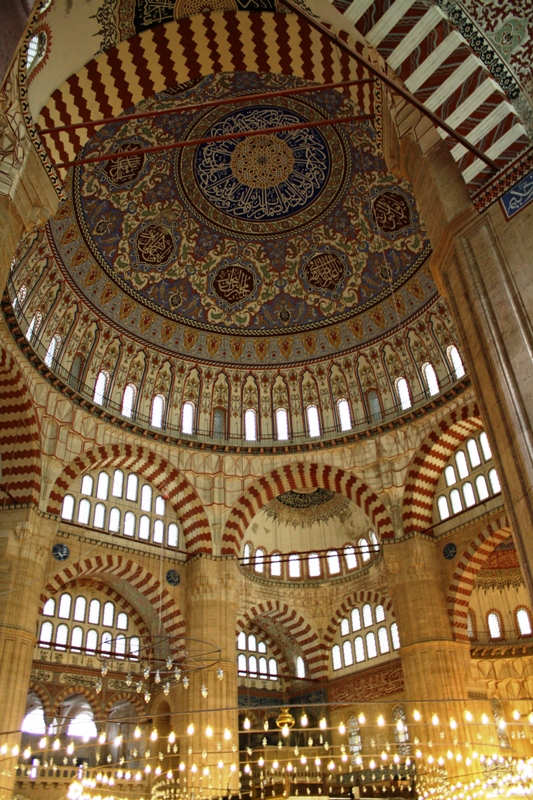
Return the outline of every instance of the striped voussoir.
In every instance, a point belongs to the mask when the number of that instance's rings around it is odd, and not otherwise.
[[[52,723],[54,715],[53,710],[53,703],[49,694],[45,686],[36,681],[31,680],[29,686],[28,694],[34,693],[39,700],[42,706],[45,722],[47,726]]]
[[[93,713],[94,721],[104,720],[101,700],[94,690],[80,683],[74,686],[70,686],[62,689],[57,693],[53,700],[54,716],[59,716],[61,713],[61,706],[63,702],[74,695],[82,695],[87,701]],[[95,684],[97,679],[95,677]]]
[[[255,480],[239,499],[232,510],[226,524],[222,545],[222,555],[239,555],[246,529],[254,517],[266,503],[284,492],[306,488],[323,488],[334,491],[349,498],[367,514],[381,539],[394,538],[394,533],[391,520],[385,508],[374,492],[358,478],[349,472],[332,466],[313,463],[297,463],[287,465]]]
[[[317,636],[309,623],[296,611],[287,605],[278,601],[268,601],[258,604],[246,612],[237,622],[237,634],[252,623],[261,628],[261,618],[266,619],[282,627],[285,634],[300,647],[311,677],[316,678],[323,678],[327,676],[327,664]]]
[[[330,39],[314,30],[305,21],[292,14],[228,11],[211,14],[201,14],[149,29],[124,41],[86,64],[81,70],[70,77],[54,92],[42,110],[39,120],[40,127],[51,127],[119,115],[154,94],[214,73],[247,71],[291,75],[316,83],[334,82],[366,76],[366,71],[337,49]],[[74,159],[93,132],[89,127],[45,136],[45,140],[51,160],[57,163]],[[354,87],[352,97],[363,114],[373,113],[374,108],[374,89],[372,83]]]
[[[9,503],[38,505],[41,481],[41,448],[39,427],[31,398],[22,374],[9,354],[4,350],[0,350],[0,450],[2,469],[0,488],[6,493],[2,497]]]
[[[55,594],[69,586],[75,581],[92,576],[112,576],[124,580],[129,586],[147,599],[163,625],[166,634],[173,637],[183,636],[185,631],[185,623],[182,615],[167,590],[163,588],[159,580],[141,566],[122,556],[112,554],[104,556],[97,556],[85,559],[67,566],[53,577],[46,586],[41,596],[42,607],[49,596]]]
[[[146,713],[146,706],[141,698],[138,694],[126,691],[122,692],[118,692],[112,695],[105,704],[104,713],[104,719],[108,719],[109,714],[113,711],[115,706],[123,705],[122,701],[124,701],[135,708],[139,715],[142,716]]]
[[[405,534],[416,532],[429,532],[433,521],[433,503],[436,486],[449,458],[467,437],[483,428],[477,404],[471,403],[455,410],[438,422],[419,447],[412,460],[405,487],[403,520]]]
[[[510,536],[511,532],[508,519],[504,514],[491,520],[489,524],[480,532],[463,553],[454,572],[448,589],[447,604],[450,623],[454,637],[458,641],[469,642],[467,623],[469,600],[477,574],[497,545]]]
[[[354,606],[363,603],[379,604],[383,605],[387,619],[389,615],[393,617],[395,616],[391,600],[384,597],[379,593],[371,590],[360,590],[349,595],[341,604],[333,616],[324,635],[324,642],[328,647],[332,643],[341,619],[349,616]]]
[[[176,513],[183,533],[185,548],[190,554],[212,553],[212,542],[210,526],[202,504],[188,480],[165,460],[147,448],[133,445],[106,445],[94,449],[78,457],[65,467],[52,488],[48,502],[47,513],[59,515],[65,493],[73,489],[73,485],[83,473],[106,467],[129,469],[142,476],[156,487],[168,500]]]

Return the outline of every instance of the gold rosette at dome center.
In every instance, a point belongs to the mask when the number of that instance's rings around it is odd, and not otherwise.
[[[233,174],[242,184],[251,188],[265,189],[275,187],[286,181],[292,172],[294,165],[294,157],[289,145],[274,135],[262,135],[245,139],[237,144],[231,158],[230,164]]]

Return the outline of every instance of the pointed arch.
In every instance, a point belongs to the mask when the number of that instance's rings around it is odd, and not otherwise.
[[[128,701],[137,711],[142,719],[146,714],[146,705],[139,695],[135,693],[125,691],[123,692],[118,692],[112,695],[107,701],[103,710],[106,718],[107,719],[115,704],[116,704],[122,700]]]
[[[145,447],[133,445],[105,445],[90,451],[78,457],[64,468],[51,490],[46,512],[59,516],[64,496],[76,479],[84,473],[100,468],[108,467],[130,469],[143,476],[168,497],[169,501],[176,513],[183,531],[185,546],[189,554],[212,553],[212,540],[210,526],[202,504],[196,492],[187,479],[178,470],[157,454]]]
[[[276,628],[281,637],[285,636],[291,642],[299,646],[309,669],[310,677],[315,678],[323,678],[327,676],[327,667],[317,634],[312,627],[297,611],[286,604],[276,600],[270,600],[254,606],[245,612],[237,621],[236,634],[253,624],[268,632],[269,627]],[[270,633],[271,640],[280,638]],[[278,647],[284,643],[278,642]]]
[[[35,680],[31,680],[28,689],[28,693],[34,693],[40,701],[42,706],[45,723],[53,718],[53,704],[49,693],[45,686]]]
[[[467,620],[469,603],[476,577],[488,557],[501,542],[508,538],[511,533],[509,521],[505,514],[494,518],[480,531],[474,540],[470,543],[458,562],[448,588],[447,603],[449,619],[454,638],[458,641],[469,642]]]
[[[94,556],[67,566],[51,578],[40,597],[41,601],[40,613],[49,596],[61,591],[68,585],[81,578],[95,577],[104,583],[111,583],[119,594],[123,594],[137,610],[153,632],[157,630],[160,620],[167,635],[175,637],[184,635],[185,623],[181,612],[168,592],[161,584],[158,579],[141,566],[125,557],[110,554],[106,556]]]
[[[448,460],[458,447],[469,435],[482,429],[483,425],[477,403],[471,403],[453,411],[438,422],[420,445],[412,459],[408,473],[405,488],[403,518],[404,534],[415,532],[428,532],[433,522],[433,502],[435,490],[441,474]]]
[[[4,349],[0,349],[0,446],[1,468],[0,496],[7,496],[8,503],[38,506],[41,486],[41,451],[40,430],[30,393],[21,371],[14,360]]]
[[[90,688],[80,684],[76,684],[62,689],[55,695],[53,702],[53,715],[57,717],[61,703],[70,697],[77,695],[83,696],[87,701],[93,713],[93,718],[96,725],[103,720],[102,708],[102,704],[97,694]]]
[[[381,539],[394,538],[394,533],[390,516],[376,494],[364,483],[350,472],[328,465],[298,463],[289,464],[255,480],[244,492],[233,507],[226,524],[222,542],[222,555],[239,555],[246,529],[254,517],[266,503],[280,494],[296,489],[307,488],[325,488],[344,495],[361,507],[369,517]]]

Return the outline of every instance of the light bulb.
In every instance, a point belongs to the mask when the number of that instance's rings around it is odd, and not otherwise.
[[[144,695],[144,699],[145,703],[149,703],[151,696],[151,695],[147,690]]]
[[[324,716],[320,720],[319,725],[320,729],[324,730],[325,729],[327,728],[327,722]]]
[[[300,724],[302,727],[306,727],[308,724],[308,718],[305,712],[304,712],[301,717],[300,720]]]
[[[99,680],[94,686],[95,691],[98,695],[101,692],[102,688],[102,684]]]
[[[278,759],[275,759],[272,764],[272,768],[275,770],[277,770],[279,768],[279,764],[277,760]]]
[[[205,766],[203,769],[203,775],[205,776],[209,776],[210,772],[210,770],[208,766]]]
[[[195,730],[194,725],[193,723],[190,723],[187,728],[187,734],[189,735],[193,735]]]
[[[205,736],[209,738],[213,736],[213,729],[211,725],[207,725],[206,729],[205,730]]]
[[[145,667],[143,673],[144,679],[148,679],[150,675],[150,669],[147,665],[147,667]]]
[[[170,685],[169,681],[166,681],[163,689],[165,696],[169,696],[168,695],[170,691]]]
[[[286,769],[288,772],[292,772],[293,770],[293,766],[291,762],[288,762]]]
[[[246,716],[243,722],[243,728],[244,730],[248,730],[251,728],[251,724],[249,718]]]
[[[387,753],[384,750],[381,754],[381,759],[384,761],[386,761],[388,757]]]
[[[420,713],[416,708],[413,713],[413,717],[416,722],[417,720],[417,722],[421,720],[421,715]]]
[[[358,716],[358,721],[360,724],[364,724],[366,721],[365,715],[362,711]]]
[[[168,737],[168,742],[169,744],[173,744],[176,740],[176,735],[174,731],[171,731]]]
[[[134,738],[138,739],[139,738],[141,737],[141,730],[139,726],[137,725],[134,730]]]
[[[302,755],[300,759],[301,764],[303,765],[307,764],[307,759],[305,755]]]
[[[128,672],[127,675],[126,680],[126,684],[128,687],[131,686],[132,682],[132,676],[130,672]]]
[[[71,756],[74,751],[74,746],[73,742],[71,742],[66,749],[67,754]]]
[[[283,737],[288,737],[290,732],[290,731],[287,724],[286,724],[282,726],[281,733]]]
[[[176,681],[179,681],[181,677],[181,669],[177,666],[176,665],[174,672],[175,677]]]
[[[185,763],[182,760],[179,765],[179,770],[181,771],[185,771],[186,767]]]
[[[427,760],[429,764],[433,764],[434,763],[434,759],[432,755],[430,753]]]
[[[183,685],[186,690],[189,686],[190,680],[188,676],[185,676],[183,679]]]
[[[218,667],[217,670],[217,677],[219,680],[223,680],[224,674],[224,670],[220,667]]]
[[[150,764],[147,764],[144,770],[146,774],[149,774],[151,772],[151,768]]]
[[[223,738],[227,741],[231,739],[231,732],[228,727],[224,729]]]
[[[114,741],[114,743],[115,747],[119,747],[121,745],[123,738],[121,734],[120,734],[118,735],[117,735]]]
[[[169,655],[169,657],[167,657],[166,664],[167,670],[171,670],[173,665],[172,659]]]
[[[191,772],[196,773],[197,771],[197,767],[195,763],[193,763],[191,767]]]
[[[23,755],[25,759],[26,759],[30,758],[31,754],[31,749],[32,748],[28,747],[24,750]],[[70,748],[70,745],[69,746]]]
[[[234,763],[233,762],[230,766],[230,772],[236,772],[237,768],[236,764]]]
[[[263,728],[266,732],[267,731],[269,730],[269,726],[268,719],[265,719],[263,724]]]
[[[342,736],[343,735],[346,733],[346,727],[343,721],[339,725],[339,732]]]
[[[136,692],[139,693],[142,691],[143,686],[142,681],[139,681],[137,684],[136,688]]]
[[[250,766],[247,762],[244,767],[244,771],[247,775],[248,774],[252,771],[251,770]]]
[[[483,713],[481,719],[481,720],[483,724],[487,724],[489,723],[489,719],[486,713]]]
[[[321,760],[317,755],[314,762],[317,767],[321,765]]]
[[[218,767],[219,769],[223,769],[224,764],[221,758],[218,763]]]
[[[517,721],[520,719],[520,713],[516,708],[514,711],[513,709],[512,715],[514,720]]]
[[[151,733],[150,736],[150,740],[152,741],[156,741],[158,737],[158,733],[157,729],[154,728]]]
[[[422,753],[420,749],[417,749],[415,754],[417,758],[421,758],[422,757]]]
[[[155,775],[160,775],[162,770],[161,771],[161,766],[158,765],[155,770]]]
[[[403,732],[405,727],[403,722],[402,719],[398,719],[397,724],[396,726],[398,731],[401,733]]]
[[[265,762],[264,763],[264,758],[261,756],[258,760],[258,765],[259,767],[263,767]]]
[[[472,722],[473,718],[473,717],[472,713],[468,710],[465,710],[465,718],[467,722]]]
[[[108,667],[107,663],[103,663],[105,664],[102,664],[101,671],[102,676],[106,676],[108,671]]]
[[[156,684],[158,684],[161,682],[161,678],[159,670],[157,670],[154,679]]]
[[[202,683],[201,692],[203,698],[207,698],[208,694],[208,690],[204,683],[203,685]]]
[[[60,747],[60,742],[59,738],[56,738],[53,743],[53,748],[54,750],[58,750]]]
[[[12,748],[11,753],[13,757],[17,757],[19,754],[19,747],[20,746],[16,745]]]
[[[98,738],[98,743],[101,745],[105,744],[106,740],[106,736],[104,732],[101,732]]]
[[[457,729],[457,724],[456,720],[452,717],[451,719],[450,717],[450,728],[453,730]]]
[[[47,737],[42,737],[39,742],[39,746],[42,750],[43,749],[47,746]]]
[[[348,757],[346,753],[343,753],[341,756],[341,760],[344,762],[346,762],[348,759]]]
[[[506,727],[506,722],[503,718],[499,720],[498,725],[498,726],[500,730],[504,730]]]
[[[376,764],[374,760],[372,759],[369,764],[370,769],[372,769],[372,770],[376,768]]]
[[[397,764],[400,762],[400,758],[398,754],[395,754],[393,758],[394,763]]]
[[[531,725],[533,725],[533,713],[532,711],[529,715],[528,720]]]
[[[439,718],[437,714],[435,712],[432,716],[432,723],[435,727],[436,726],[439,724]]]
[[[385,725],[385,721],[383,716],[381,713],[378,717],[377,722],[378,726],[382,727]]]

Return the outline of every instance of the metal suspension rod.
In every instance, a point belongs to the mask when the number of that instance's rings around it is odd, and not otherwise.
[[[372,119],[374,115],[356,115],[339,118],[327,119],[316,121],[299,123],[265,129],[235,133],[224,134],[192,140],[181,141],[123,152],[117,151],[102,155],[93,156],[55,164],[55,168],[65,168],[121,158],[129,158],[135,156],[185,147],[251,137],[303,129]]]
[[[297,94],[301,94],[333,89],[345,88],[360,84],[376,82],[376,78],[365,78],[333,83],[328,83],[302,87],[296,87],[270,92],[249,94],[240,96],[184,105],[168,109],[160,109],[105,118],[94,121],[83,121],[55,127],[38,129],[39,134],[49,134],[73,130],[84,127],[102,126],[114,122],[124,122],[132,120],[154,117],[192,110],[198,110],[232,104],[238,102],[267,99]]]
[[[494,170],[498,170],[496,163],[487,156],[483,152],[430,110],[411,93],[399,85],[383,71],[373,65],[353,48],[342,40],[325,26],[313,18],[292,0],[280,0],[281,4],[285,6],[304,19],[316,30],[326,36],[342,50],[350,56],[377,78],[401,96],[423,114],[477,157]]]

